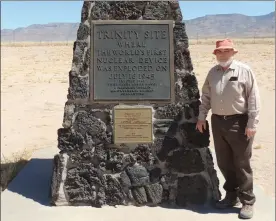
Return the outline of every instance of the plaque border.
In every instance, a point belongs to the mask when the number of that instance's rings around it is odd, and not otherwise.
[[[113,132],[113,137],[112,141],[114,145],[119,144],[117,145],[124,144],[152,144],[154,142],[153,125],[153,117],[151,116],[151,132],[152,136],[151,137],[151,141],[149,142],[139,142],[135,141],[125,142],[120,142],[116,143],[115,140],[116,135],[115,128],[116,120],[115,115],[115,111],[118,110],[134,110],[134,109],[138,111],[141,110],[150,109],[151,111],[151,115],[153,114],[153,111],[151,107],[150,106],[148,107],[124,107],[114,108],[113,111],[112,116],[113,114],[113,127],[114,125]]]
[[[116,104],[120,103],[131,104],[146,104],[144,103],[151,104],[160,104],[175,103],[175,88],[174,65],[174,55],[173,34],[173,30],[174,20],[91,20],[90,23],[91,30],[90,31],[90,48],[91,52],[90,58],[89,81],[89,103],[92,104],[98,103],[101,104],[105,103],[108,104]],[[112,100],[108,99],[94,99],[94,55],[94,27],[98,24],[110,24],[119,25],[130,24],[137,25],[141,24],[145,25],[149,24],[150,25],[154,24],[159,25],[157,24],[164,25],[168,25],[169,29],[169,52],[170,60],[169,58],[170,82],[170,99],[132,99],[134,100],[116,99]]]

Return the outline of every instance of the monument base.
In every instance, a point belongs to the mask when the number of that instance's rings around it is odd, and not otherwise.
[[[89,205],[94,207],[121,205],[154,205],[165,204],[183,206],[190,204],[202,204],[211,203],[220,199],[219,184],[214,168],[212,156],[208,148],[209,142],[209,127],[207,121],[207,130],[202,134],[195,129],[196,124],[189,122],[184,123],[170,119],[157,119],[160,108],[153,110],[152,120],[154,135],[154,140],[152,144],[112,144],[112,140],[105,131],[111,127],[110,122],[112,111],[91,110],[88,105],[87,108],[81,108],[72,120],[71,128],[63,128],[58,130],[58,145],[62,152],[54,157],[54,170],[51,189],[53,205],[70,205],[74,206]],[[123,105],[125,109],[137,109],[137,107]],[[142,106],[146,111],[152,106]],[[115,110],[122,109],[115,106]]]

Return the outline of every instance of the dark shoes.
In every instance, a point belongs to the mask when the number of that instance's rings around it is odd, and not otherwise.
[[[253,216],[253,205],[246,205],[246,204],[242,206],[239,216],[239,218],[244,219],[251,219]]]
[[[237,206],[240,204],[240,201],[236,194],[231,193],[227,193],[224,199],[216,203],[216,207],[219,209],[224,209]]]

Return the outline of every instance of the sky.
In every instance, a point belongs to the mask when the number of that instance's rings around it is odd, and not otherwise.
[[[81,9],[84,1],[1,1],[1,29],[13,29],[21,27],[25,27],[34,24],[42,24],[64,22],[74,22],[72,23],[80,22],[81,16]],[[255,16],[267,14],[275,10],[275,1],[181,1],[180,5],[184,20],[192,19],[198,17],[214,14],[222,14],[237,13],[251,16]]]

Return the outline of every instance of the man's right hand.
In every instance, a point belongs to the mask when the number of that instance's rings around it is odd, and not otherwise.
[[[198,120],[196,125],[196,129],[198,129],[202,134],[203,132],[203,127],[205,131],[206,129],[206,121],[204,120],[205,121],[199,120]]]

